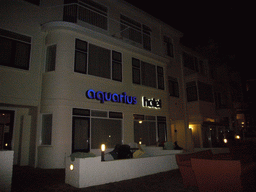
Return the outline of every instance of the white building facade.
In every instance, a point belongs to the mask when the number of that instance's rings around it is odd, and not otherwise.
[[[14,164],[21,165],[28,165],[43,168],[65,168],[65,157],[74,152],[94,152],[103,142],[109,148],[113,148],[117,144],[127,144],[141,142],[147,146],[160,145],[166,141],[177,141],[180,146],[188,150],[193,148],[192,132],[189,128],[190,114],[196,108],[187,102],[186,88],[189,78],[185,75],[186,71],[182,61],[184,51],[178,43],[183,34],[122,0],[58,0],[54,1],[44,0],[32,3],[24,0],[17,0],[11,1],[1,0],[0,12],[1,16],[0,29],[1,48],[0,71],[0,95],[1,129],[3,137],[1,141],[1,149],[9,149],[14,150]],[[205,70],[207,75],[207,60],[204,59]],[[209,77],[205,76],[203,81],[208,81]],[[200,139],[198,146],[203,147]],[[200,122],[195,117],[195,123]]]

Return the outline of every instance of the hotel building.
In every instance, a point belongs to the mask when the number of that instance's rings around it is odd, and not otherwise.
[[[224,117],[218,114],[214,94],[214,80],[210,75],[210,71],[207,59],[180,44],[181,32],[122,0],[40,0],[36,1],[24,0],[0,0],[0,7],[0,108],[1,116],[0,121],[1,149],[14,150],[14,164],[21,165],[27,165],[42,168],[65,168],[65,158],[74,152],[92,152],[100,148],[102,142],[109,148],[113,148],[117,144],[141,143],[147,146],[160,145],[166,141],[177,141],[180,146],[187,150],[198,148],[215,146],[208,137],[218,138],[219,126],[224,130],[232,128],[231,123],[227,124],[219,122],[221,118],[231,122],[231,112],[227,112]]]

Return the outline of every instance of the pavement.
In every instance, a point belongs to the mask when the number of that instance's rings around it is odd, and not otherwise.
[[[12,192],[41,192],[45,191],[56,192],[80,192],[78,191],[87,192],[163,192],[167,191],[174,192],[199,192],[197,187],[184,188],[181,175],[179,169],[169,171],[142,177],[128,180],[95,186],[84,188],[76,188],[69,185],[65,183],[65,169],[43,169],[28,167],[24,167],[14,166],[13,171]]]
[[[123,181],[110,183],[102,185],[95,186],[84,188],[76,188],[65,183],[65,169],[43,169],[28,167],[24,167],[14,166],[13,171],[12,192],[77,192],[140,192],[199,192],[198,188],[194,187],[184,188],[180,171],[177,169],[169,171],[137,178]],[[256,183],[251,185],[247,185],[243,191],[243,192],[247,192],[256,191]],[[256,178],[256,172],[254,172],[254,178]]]

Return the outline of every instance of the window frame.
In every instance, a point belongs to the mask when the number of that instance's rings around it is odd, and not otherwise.
[[[169,92],[169,96],[178,97],[179,99],[179,85],[178,80],[179,79],[168,76],[168,80]],[[172,83],[172,87],[171,85]]]
[[[52,44],[54,45],[48,45],[46,48],[46,57],[45,68],[45,72],[55,71],[56,67],[56,62],[57,48],[57,44]],[[50,48],[54,48],[54,53],[52,54],[53,53],[49,51],[51,51]],[[50,60],[49,58],[50,56]]]
[[[164,35],[163,40],[164,38],[164,44],[166,55],[172,57],[173,59],[174,55],[174,48],[172,38],[168,37],[169,36]]]
[[[139,143],[141,140],[142,142],[142,144],[146,144],[148,146],[157,145],[155,144],[159,143],[160,133],[160,125],[164,123],[165,127],[163,131],[164,135],[164,139],[166,142],[167,138],[167,129],[166,116],[157,116],[147,115],[137,114],[133,114],[133,121],[134,141],[135,143]],[[150,136],[145,136],[145,138],[149,139],[149,141],[145,141],[144,139],[144,143],[142,138],[144,137],[137,137],[141,135],[136,135],[135,122],[139,124],[142,124],[146,122],[154,122],[155,129],[154,134],[155,138],[153,142],[151,141],[152,135]],[[150,128],[148,124],[146,126],[148,134],[150,131],[152,134],[152,130],[149,130]],[[139,138],[139,139],[137,142],[137,140]],[[145,128],[144,126],[143,128]]]
[[[86,41],[76,38],[75,41],[75,55],[74,68],[74,72],[80,73],[88,75],[91,75],[96,77],[109,79],[115,81],[122,82],[123,80],[123,56],[122,52],[105,48]],[[102,49],[109,51],[109,66],[110,66],[109,70],[110,78],[101,76],[99,75],[90,74],[89,70],[90,60],[90,45]],[[78,53],[83,54],[86,59],[85,58],[86,63],[84,65],[85,70],[78,70],[77,63],[78,63],[77,58]],[[86,45],[86,49],[84,49],[78,48],[78,42],[83,43]],[[117,73],[116,77],[114,71],[115,67],[114,65],[118,66],[120,70],[121,71],[115,72]],[[120,59],[119,60],[115,58],[114,54],[118,54],[120,55]]]
[[[121,126],[120,129],[121,134],[120,137],[121,137],[120,144],[123,143],[124,134],[124,130],[123,123],[124,123],[123,118],[123,112],[110,110],[89,109],[77,108],[73,108],[72,111],[72,120],[74,117],[78,117],[85,118],[89,119],[89,150],[84,151],[84,152],[88,152],[92,150],[99,149],[97,148],[92,148],[92,132],[93,126],[92,128],[93,120],[91,119],[97,120],[95,119],[113,120],[120,121]],[[103,113],[107,113],[107,116],[100,115],[102,114]],[[73,135],[72,137],[72,147],[74,142],[73,139]],[[109,148],[113,147],[114,149],[114,146],[108,146]],[[72,128],[72,136],[73,134],[73,127]],[[98,113],[99,115],[97,115]],[[73,122],[72,125],[73,126]]]
[[[31,51],[32,43],[32,38],[28,36],[13,32],[5,30],[0,28],[0,38],[6,41],[9,41],[10,45],[10,51],[9,49],[10,54],[8,60],[10,61],[7,63],[0,63],[0,66],[5,66],[19,69],[28,70],[30,69]],[[19,65],[20,62],[15,62],[22,59],[18,59],[21,58],[25,61],[25,64]],[[19,45],[23,45],[23,49],[21,48],[20,50],[18,49]],[[26,57],[24,57],[24,51],[26,51]],[[26,48],[27,50],[24,49]]]
[[[51,146],[52,144],[52,136],[53,120],[53,114],[51,113],[43,113],[45,114],[41,114],[42,120],[42,122],[41,127],[42,125],[41,132],[41,145],[46,146]],[[45,133],[44,129],[45,131],[44,126],[44,116],[49,116],[49,115],[51,116],[50,129],[48,127],[46,128],[50,130],[47,130],[48,134],[45,136],[48,136],[51,138],[48,138],[50,142],[49,143],[45,142],[44,141],[45,135],[43,134]]]
[[[187,102],[191,102],[200,100],[198,98],[198,93],[197,82],[195,81],[190,81],[192,82],[188,82],[187,81],[186,86]],[[192,92],[194,94],[189,94]]]
[[[151,28],[146,25],[131,18],[123,14],[120,14],[120,32],[121,36],[137,43],[141,44],[144,49],[150,51],[151,51],[152,47],[152,34],[151,36],[152,31]],[[132,34],[139,33],[137,37],[140,37],[137,39],[136,40]],[[129,34],[124,34],[127,33]]]
[[[165,90],[165,80],[164,67],[153,64],[139,60],[139,59],[132,57],[132,83],[152,88],[155,88],[161,90]],[[146,65],[149,65],[154,66],[155,85],[147,85],[146,80],[142,80],[144,79],[142,78],[147,76],[144,74],[146,70],[147,69],[142,67]],[[160,80],[162,77],[163,86],[160,86]],[[136,75],[135,73],[136,71]]]

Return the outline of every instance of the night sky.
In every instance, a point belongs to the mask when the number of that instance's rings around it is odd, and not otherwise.
[[[206,0],[202,1],[192,0],[164,0],[150,1],[126,0],[126,1],[144,11],[168,24],[178,30],[184,33],[181,43],[188,47],[193,48],[200,46],[206,46],[211,38],[218,47],[220,56],[224,62],[228,63],[234,70],[241,72],[243,80],[254,78],[256,78],[254,67],[255,63],[254,55],[256,54],[255,41],[254,39],[256,35],[255,25],[256,13],[252,0],[251,1],[217,0]]]

